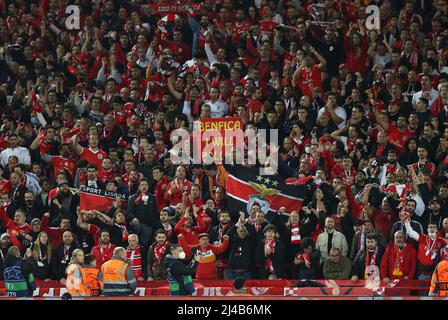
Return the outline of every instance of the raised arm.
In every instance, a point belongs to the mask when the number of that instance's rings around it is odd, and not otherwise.
[[[404,226],[405,224],[406,231],[410,238],[414,239],[414,240],[418,241],[420,237],[418,233],[414,230],[413,230],[409,220],[405,220],[407,221],[404,221]]]

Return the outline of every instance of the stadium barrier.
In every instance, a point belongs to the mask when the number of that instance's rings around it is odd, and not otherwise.
[[[429,286],[429,281],[413,280],[396,280],[388,284],[382,282],[377,286],[372,287],[366,284],[365,280],[361,280],[354,282],[350,280],[341,280],[329,282],[325,280],[315,280],[313,284],[321,284],[321,287],[305,287],[297,286],[297,280],[247,280],[245,285],[248,295],[253,296],[306,297],[378,297],[417,297],[422,290],[428,290]],[[233,280],[212,280],[202,281],[194,280],[196,291],[192,296],[221,297],[231,296],[234,290],[233,284]],[[169,296],[169,290],[167,281],[156,281],[150,282],[144,281],[138,283],[135,296],[139,297],[160,296]],[[57,281],[36,281],[36,289],[33,296],[42,297],[61,297],[67,290]],[[4,283],[0,282],[0,296],[6,296]]]

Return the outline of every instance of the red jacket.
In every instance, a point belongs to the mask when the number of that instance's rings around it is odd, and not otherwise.
[[[110,243],[108,244],[110,245],[106,246],[101,252],[100,245],[98,245],[92,248],[91,253],[91,254],[95,255],[96,259],[96,267],[97,269],[101,269],[102,264],[108,261],[112,258],[114,249],[115,249],[115,246]]]
[[[41,231],[45,232],[48,234],[52,244],[52,247],[55,248],[59,247],[62,242],[62,236],[64,232],[60,227],[48,227],[48,217],[44,215],[42,218],[41,225]]]
[[[189,181],[185,179],[182,181],[178,182],[179,186],[176,186],[171,196],[168,191],[170,190],[171,186],[176,184],[177,179],[175,179],[169,183],[166,189],[164,199],[165,201],[169,201],[169,205],[171,206],[175,206],[179,203],[183,202],[182,196],[182,192],[180,188],[182,185],[187,188],[186,189],[187,194],[189,194],[191,190],[192,182]]]
[[[27,223],[21,226],[19,226],[12,220],[8,217],[7,212],[6,210],[7,206],[2,206],[4,207],[0,207],[0,218],[1,222],[5,227],[7,229],[7,233],[9,234],[12,244],[17,247],[21,252],[24,248],[23,245],[17,237],[13,235],[14,231],[18,233],[18,234],[25,235],[32,231],[32,230],[31,226]]]
[[[193,226],[189,231],[184,227],[184,223],[188,220],[183,216],[179,221],[174,227],[174,231],[177,235],[182,234],[183,238],[183,242],[186,246],[182,245],[187,257],[191,256],[191,246],[198,245],[198,238],[199,234],[205,230],[206,224],[199,215],[196,219],[198,226]]]
[[[154,194],[156,199],[157,205],[158,208],[161,209],[169,205],[169,201],[165,201],[164,196],[165,198],[165,193],[167,189],[169,182],[166,176],[162,176],[161,181],[157,183],[154,190]]]
[[[384,254],[382,258],[380,269],[381,273],[381,278],[387,277],[391,279],[402,279],[405,275],[409,279],[413,279],[415,275],[417,262],[417,253],[413,245],[407,242],[406,245],[402,250],[401,255],[400,254],[402,260],[400,269],[403,275],[394,275],[394,271],[396,262],[396,256],[398,252],[395,243],[391,242],[388,245]]]
[[[201,280],[209,280],[217,278],[216,271],[216,256],[226,251],[228,244],[228,240],[224,240],[222,244],[217,245],[209,244],[205,249],[197,245],[195,246],[190,246],[184,242],[184,239],[180,239],[179,243],[180,243],[185,251],[185,247],[189,247],[190,252],[195,247],[200,256],[200,260],[197,268],[196,275],[196,279]]]

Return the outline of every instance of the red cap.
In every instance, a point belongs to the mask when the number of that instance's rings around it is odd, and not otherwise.
[[[344,63],[343,63],[339,65],[339,69],[347,68],[347,65]]]

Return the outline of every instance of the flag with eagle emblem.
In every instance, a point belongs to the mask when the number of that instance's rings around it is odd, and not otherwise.
[[[226,184],[226,189],[228,197],[228,208],[234,213],[238,213],[239,211],[248,212],[254,203],[258,203],[261,208],[268,216],[277,211],[282,207],[287,208],[286,213],[293,211],[300,211],[303,200],[306,196],[308,189],[306,185],[290,186],[284,183],[283,179],[277,175],[260,175],[260,169],[238,165],[226,167],[229,173]]]

